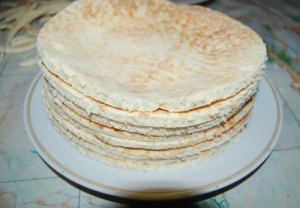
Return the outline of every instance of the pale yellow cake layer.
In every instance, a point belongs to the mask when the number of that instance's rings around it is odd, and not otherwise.
[[[252,84],[260,75],[266,59],[266,47],[262,40],[253,30],[237,21],[219,12],[199,6],[178,5],[169,1],[160,0],[80,0],[74,2],[48,21],[41,30],[37,39],[37,48],[41,60],[50,71],[79,92],[100,102],[114,107],[131,111],[154,112],[161,109],[171,112],[189,111],[235,95],[243,89]],[[155,126],[157,121],[150,120],[151,126]],[[185,127],[193,124],[186,122]],[[189,119],[190,123],[196,119]],[[172,123],[170,118],[167,123]]]

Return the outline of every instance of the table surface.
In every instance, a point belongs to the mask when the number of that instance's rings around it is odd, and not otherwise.
[[[231,207],[299,207],[300,198],[300,95],[300,5],[295,1],[279,1],[275,0],[255,1],[228,1],[217,0],[204,5],[223,12],[241,21],[252,28],[262,36],[267,45],[269,57],[265,73],[274,83],[280,96],[283,110],[283,124],[278,143],[268,160],[252,175],[240,183],[207,198],[188,206],[191,207],[204,207],[208,208]],[[127,207],[128,205],[110,201],[106,196],[100,195],[70,182],[60,176],[44,163],[33,148],[25,131],[23,120],[23,105],[27,89],[39,70],[37,66],[20,67],[19,63],[27,58],[23,54],[6,56],[4,61],[0,63],[0,201],[0,207],[116,207]],[[153,207],[149,204],[134,203],[130,206],[145,207]],[[187,207],[186,202],[177,203],[170,203],[176,207]],[[28,55],[35,55],[37,51],[32,51]],[[1,42],[3,45],[3,34],[1,34]],[[154,207],[160,207],[157,203]]]

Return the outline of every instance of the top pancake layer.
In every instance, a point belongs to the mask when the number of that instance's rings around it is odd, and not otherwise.
[[[161,0],[78,0],[59,13],[46,24],[38,36],[38,50],[44,64],[55,74],[81,92],[99,101],[121,109],[143,111],[151,111],[162,109],[173,112],[190,110],[233,95],[250,84],[263,67],[266,56],[265,46],[259,36],[249,28],[221,13],[197,6],[184,6]]]

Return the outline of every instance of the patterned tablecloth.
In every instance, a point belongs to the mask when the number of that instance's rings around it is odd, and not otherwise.
[[[240,183],[192,204],[188,205],[186,201],[168,203],[176,207],[217,207],[299,207],[300,201],[300,80],[300,2],[289,0],[281,1],[277,0],[251,1],[216,0],[205,4],[205,6],[221,11],[241,21],[255,30],[262,36],[267,45],[269,58],[265,73],[274,83],[279,93],[283,108],[283,122],[282,131],[278,142],[273,152],[269,158],[257,171]],[[25,131],[22,110],[27,89],[39,70],[37,66],[21,68],[18,63],[24,60],[24,54],[18,55],[8,55],[0,64],[0,207],[108,207],[125,207],[129,205],[109,201],[98,194],[72,183],[56,174],[52,169],[43,162],[32,146]],[[160,207],[162,204],[136,203],[130,206],[143,207]],[[3,34],[1,34],[1,44],[4,42]],[[32,54],[37,52],[32,50]],[[164,203],[163,207],[168,206]]]

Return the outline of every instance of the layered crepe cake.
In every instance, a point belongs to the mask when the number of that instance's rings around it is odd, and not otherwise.
[[[110,166],[134,171],[166,171],[189,167],[214,158],[231,143],[237,139],[249,120],[254,103],[254,98],[266,58],[266,48],[260,37],[248,27],[219,12],[198,6],[179,5],[165,0],[80,0],[73,3],[47,22],[38,35],[38,44],[39,64],[44,76],[44,87],[42,95],[46,111],[52,124],[58,132],[84,155]]]

